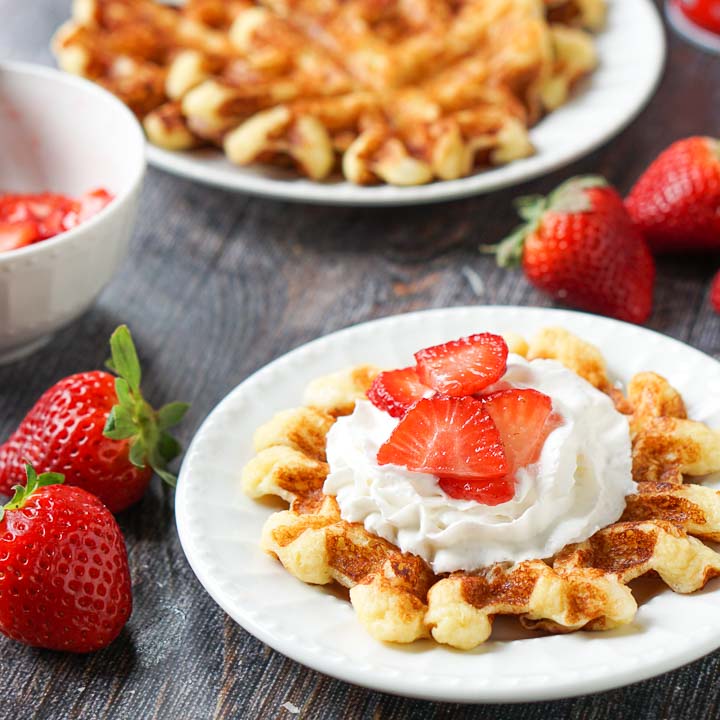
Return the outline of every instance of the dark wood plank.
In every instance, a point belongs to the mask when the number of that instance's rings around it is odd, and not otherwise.
[[[571,174],[602,171],[625,191],[657,150],[685,134],[717,132],[720,125],[720,61],[673,38],[664,82],[649,107],[631,127],[602,149],[570,167],[522,187],[488,196],[435,206],[398,209],[343,209],[281,204],[208,189],[151,170],[147,178],[130,258],[92,310],[58,336],[51,349],[0,370],[0,437],[6,436],[45,387],[65,375],[103,363],[106,339],[118,322],[130,323],[145,364],[147,393],[156,403],[175,398],[191,399],[194,405],[181,433],[185,443],[216,402],[252,371],[295,346],[345,325],[402,311],[463,304],[551,305],[545,297],[530,288],[518,272],[503,272],[476,250],[479,243],[496,241],[516,223],[510,200],[520,193],[546,191]],[[172,495],[156,485],[142,503],[119,518],[129,546],[136,609],[126,631],[110,649],[89,657],[72,657],[34,650],[0,639],[0,718],[268,718],[408,720],[419,718],[496,718],[502,720],[554,718],[707,718],[720,716],[719,652],[680,670],[622,690],[560,702],[500,707],[443,705],[392,697],[351,686],[312,672],[275,653],[234,624],[206,595],[184,559],[174,527]],[[720,319],[712,313],[705,299],[709,281],[720,257],[666,260],[660,262],[656,306],[650,325],[720,358]],[[7,57],[50,63],[47,42],[52,30],[68,15],[69,2],[0,0],[0,46]]]

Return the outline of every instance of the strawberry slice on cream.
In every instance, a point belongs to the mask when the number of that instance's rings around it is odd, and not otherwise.
[[[621,517],[627,496],[636,490],[632,477],[628,419],[616,410],[610,398],[555,360],[529,360],[509,354],[503,374],[479,390],[472,381],[464,387],[473,394],[453,397],[436,391],[419,399],[399,417],[368,401],[358,401],[353,414],[337,419],[327,436],[327,456],[330,469],[323,491],[336,497],[344,520],[363,523],[367,530],[428,561],[436,572],[472,570],[498,562],[550,557],[567,544],[581,541]],[[460,378],[466,370],[458,366],[450,374]]]

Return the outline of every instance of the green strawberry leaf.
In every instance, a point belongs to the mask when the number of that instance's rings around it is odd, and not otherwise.
[[[132,406],[133,400],[129,385],[125,379],[120,377],[115,377],[115,388],[119,403],[126,406]]]
[[[5,511],[21,509],[33,493],[40,488],[51,485],[64,483],[64,475],[53,472],[48,472],[38,475],[32,466],[26,462],[26,472],[27,478],[25,486],[17,484],[13,488],[14,494],[10,501],[0,508],[0,522],[4,518]]]
[[[124,405],[116,405],[111,410],[108,416],[103,432],[104,436],[110,439],[119,440],[130,438],[135,436],[138,432],[138,428],[131,411]]]
[[[129,455],[130,462],[136,467],[141,469],[146,467],[147,448],[141,436],[137,436],[130,446]]]
[[[141,375],[141,368],[133,340],[127,325],[120,325],[113,333],[110,338],[112,370],[126,381],[131,391],[136,392],[140,391]]]
[[[531,195],[518,198],[514,203],[520,217],[527,222],[532,222],[536,221],[546,208],[547,204],[545,196],[540,195]]]
[[[524,245],[526,235],[525,226],[517,230],[495,246],[493,248],[498,266],[503,267],[518,267],[522,260]]]
[[[110,338],[111,359],[106,363],[107,367],[118,375],[115,381],[117,403],[109,413],[103,433],[105,437],[116,441],[129,440],[128,460],[131,464],[141,469],[149,465],[166,483],[175,486],[176,477],[167,470],[167,464],[180,454],[181,446],[166,430],[180,423],[190,406],[183,402],[172,402],[165,405],[156,412],[144,398],[140,387],[142,376],[140,364],[130,332],[126,325],[120,325]]]
[[[177,440],[168,433],[162,432],[157,445],[157,449],[163,464],[167,464],[180,454],[182,448]]]
[[[154,471],[158,474],[165,483],[171,487],[175,488],[177,485],[177,476],[170,472],[161,468],[153,467]]]
[[[190,407],[189,403],[179,402],[172,402],[161,407],[157,413],[157,422],[159,430],[164,430],[179,424]]]

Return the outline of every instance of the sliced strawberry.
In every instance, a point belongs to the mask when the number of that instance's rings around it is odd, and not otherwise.
[[[378,408],[389,413],[392,417],[402,417],[410,407],[423,397],[432,392],[428,387],[420,383],[415,367],[409,367],[400,369],[383,372],[376,377],[367,393],[368,399]]]
[[[83,222],[98,213],[113,200],[114,196],[104,189],[100,188],[86,193],[79,198],[79,222]]]
[[[76,201],[67,197],[50,193],[43,193],[27,198],[27,206],[30,212],[37,222],[40,234],[43,239],[56,236],[66,230],[65,219],[69,214],[76,213],[79,205]]]
[[[556,426],[552,410],[552,399],[539,391],[528,389],[512,389],[497,392],[484,398],[484,407],[493,420],[498,430],[504,447],[511,476],[520,468],[537,461],[546,438]]]
[[[3,197],[0,201],[0,219],[9,222],[22,222],[29,221],[34,222],[38,240],[52,237],[66,230],[64,222],[67,215],[73,213],[77,214],[80,205],[72,199],[64,196],[51,193],[41,193],[32,195],[11,195]]]
[[[377,459],[379,464],[394,464],[404,466],[411,470],[462,479],[501,477],[509,470],[498,430],[480,401],[473,398],[434,397],[421,399],[406,413],[391,435],[378,452]]]
[[[502,336],[487,333],[473,335],[418,351],[415,355],[418,377],[422,383],[445,395],[456,396],[471,395],[498,381],[505,374],[508,349]]]
[[[34,222],[29,221],[14,223],[0,222],[0,252],[8,251],[16,249],[32,244],[38,237],[37,229]]]
[[[498,392],[508,390],[514,387],[511,383],[504,381],[500,381],[472,396],[479,400],[486,400],[491,395],[497,394]]]
[[[5,222],[18,222],[35,219],[34,218],[26,202],[28,196],[22,195],[7,194],[0,196],[0,221]]]
[[[499,478],[483,479],[479,478],[466,480],[448,477],[440,477],[439,482],[440,487],[451,497],[462,500],[471,500],[486,505],[493,506],[509,501],[514,497],[515,485],[510,475]]]

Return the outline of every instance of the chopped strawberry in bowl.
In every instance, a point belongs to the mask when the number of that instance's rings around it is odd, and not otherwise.
[[[34,194],[0,194],[0,253],[16,250],[59,235],[76,227],[101,211],[112,201],[113,195],[106,190],[101,188],[86,193],[76,199],[64,195],[46,192]]]

